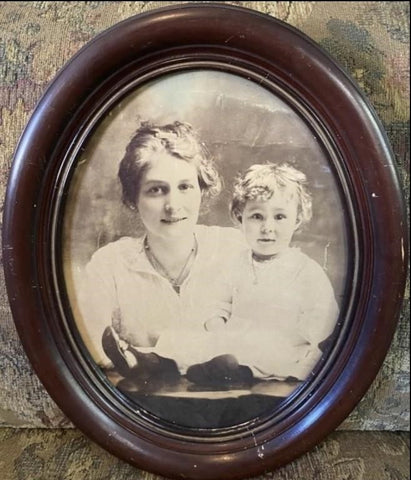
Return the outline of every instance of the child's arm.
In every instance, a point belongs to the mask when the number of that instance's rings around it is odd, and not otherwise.
[[[310,262],[309,266],[302,274],[301,282],[304,287],[303,291],[298,324],[298,332],[303,339],[307,342],[305,346],[305,351],[302,350],[302,355],[298,362],[298,366],[297,370],[300,374],[300,378],[306,378],[318,362],[323,353],[320,347],[322,343],[328,339],[334,332],[339,316],[339,308],[335,299],[333,288],[326,274],[320,266],[314,262]]]

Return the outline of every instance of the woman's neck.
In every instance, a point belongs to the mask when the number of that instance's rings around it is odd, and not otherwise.
[[[147,246],[155,257],[167,271],[172,276],[177,276],[185,264],[190,254],[192,254],[194,247],[195,249],[196,242],[194,233],[184,237],[180,237],[173,239],[165,239],[153,236],[147,233]]]

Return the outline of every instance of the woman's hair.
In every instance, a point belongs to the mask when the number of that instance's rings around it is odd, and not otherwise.
[[[285,163],[280,165],[268,163],[266,164],[257,164],[250,167],[243,175],[239,175],[235,181],[233,197],[230,207],[230,213],[233,219],[238,222],[242,223],[242,215],[247,201],[252,200],[257,200],[266,201],[279,192],[287,195],[289,199],[297,197],[298,204],[297,219],[301,224],[309,222],[312,216],[312,199],[310,194],[306,188],[306,177],[304,173]]]
[[[123,202],[133,210],[136,206],[143,176],[159,153],[166,152],[177,159],[184,160],[193,165],[197,168],[199,185],[204,196],[212,197],[218,195],[221,190],[221,181],[218,173],[214,166],[212,159],[206,147],[199,139],[189,124],[176,121],[169,125],[159,126],[146,122],[142,123],[133,136],[127,146],[124,157],[121,161],[118,174],[122,185]]]

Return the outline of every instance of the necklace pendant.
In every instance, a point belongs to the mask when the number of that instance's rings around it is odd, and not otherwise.
[[[170,283],[175,292],[179,295],[181,289],[181,285],[187,277],[197,254],[197,240],[194,234],[194,246],[191,250],[178,276],[174,278],[170,276],[169,272],[167,270],[159,261],[151,250],[148,242],[147,235],[144,239],[144,247],[146,255],[153,268]]]

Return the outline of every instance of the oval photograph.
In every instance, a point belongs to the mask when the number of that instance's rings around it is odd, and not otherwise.
[[[61,244],[65,287],[72,314],[71,325],[85,354],[102,373],[105,381],[131,409],[170,428],[223,430],[278,413],[321,377],[337,352],[335,346],[342,330],[355,277],[355,246],[350,205],[338,159],[319,126],[279,88],[243,76],[211,69],[192,69],[163,75],[132,88],[96,120],[93,130],[76,155],[65,201]]]

